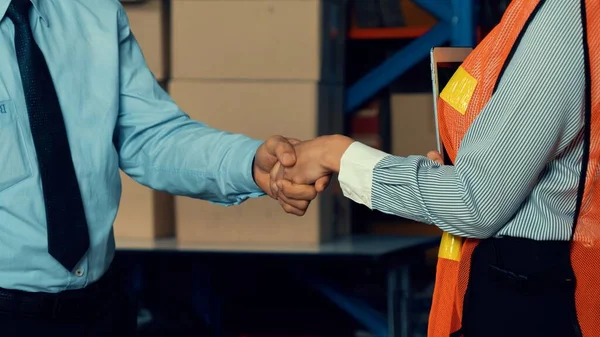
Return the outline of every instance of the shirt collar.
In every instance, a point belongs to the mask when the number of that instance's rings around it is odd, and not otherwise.
[[[47,25],[49,24],[48,17],[46,14],[42,4],[43,1],[37,0],[31,0],[35,13],[40,17],[43,22]],[[8,7],[11,2],[11,0],[0,0],[0,20],[1,22],[4,18]]]

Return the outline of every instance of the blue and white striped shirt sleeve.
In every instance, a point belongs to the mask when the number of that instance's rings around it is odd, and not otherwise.
[[[549,163],[566,151],[573,150],[572,144],[581,138],[585,83],[581,22],[578,9],[563,7],[576,5],[578,1],[559,2],[553,1],[540,11],[530,25],[504,74],[496,92],[470,128],[463,140],[454,166],[440,165],[422,156],[396,157],[354,142],[342,157],[339,180],[344,194],[352,200],[383,212],[426,223],[435,224],[445,231],[465,237],[484,238],[496,235],[527,202],[531,202],[532,191],[549,168]],[[568,183],[577,185],[577,181],[565,181],[566,173],[549,187]],[[555,167],[552,169],[573,170],[577,176],[577,162],[571,167]],[[520,228],[526,238],[532,226]],[[540,219],[546,218],[542,213],[553,210],[539,209]],[[567,193],[563,197],[574,200],[577,196]],[[555,191],[546,191],[550,195],[563,190],[558,186]],[[565,10],[575,14],[565,16]]]

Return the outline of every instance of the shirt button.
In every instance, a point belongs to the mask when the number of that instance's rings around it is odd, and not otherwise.
[[[80,268],[75,271],[75,275],[79,277],[83,276],[84,272],[85,271],[81,268]]]

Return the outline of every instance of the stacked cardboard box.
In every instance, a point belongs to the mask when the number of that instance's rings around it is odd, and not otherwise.
[[[115,236],[119,238],[148,239],[174,235],[174,204],[172,196],[154,191],[139,184],[121,171],[122,190],[121,203],[114,227]],[[168,64],[167,60],[168,54],[168,0],[148,0],[146,1],[123,1],[130,23],[131,30],[143,51],[146,62],[158,81],[165,87],[168,76]]]
[[[433,98],[432,93],[397,93],[391,95],[391,143],[392,154],[399,156],[420,155],[424,155],[428,152],[436,149],[436,136],[434,115]]]
[[[174,79],[210,80],[270,80],[293,81],[318,81],[335,84],[341,83],[343,68],[344,22],[345,13],[343,7],[344,0],[173,0],[172,17],[172,63]]]
[[[274,133],[306,140],[321,134],[342,132],[342,89],[345,0],[172,0],[172,79],[168,88],[174,99],[190,116],[211,126],[231,132],[242,133],[258,139],[265,139]],[[267,197],[250,200],[236,207],[224,207],[185,197],[176,198],[177,237],[179,241],[194,242],[223,243],[241,242],[252,243],[315,244],[347,232],[347,208],[341,199],[334,196],[336,189],[330,189],[327,194],[316,200],[303,218],[285,214],[277,202]]]

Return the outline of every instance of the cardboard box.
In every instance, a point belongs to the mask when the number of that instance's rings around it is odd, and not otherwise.
[[[122,193],[119,209],[114,225],[114,233],[116,238],[137,239],[150,239],[168,237],[174,236],[175,223],[174,214],[174,197],[168,194],[154,191],[138,183],[121,171]]]
[[[138,183],[121,171],[120,174],[122,189],[120,204],[116,219],[114,223],[114,234],[117,239],[151,239],[175,236],[175,224],[174,197],[168,194],[155,191]],[[167,83],[163,80],[160,84],[162,88],[166,89]]]
[[[342,87],[321,85],[314,83],[292,82],[212,81],[172,81],[169,89],[173,98],[192,118],[203,122],[213,127],[236,133],[243,133],[255,138],[264,139],[273,134],[280,134],[301,139],[309,139],[323,133],[341,132],[342,124]],[[331,188],[325,194],[314,201],[306,215],[299,217],[287,214],[281,208],[278,202],[267,197],[249,200],[239,206],[225,207],[185,197],[176,197],[176,231],[178,240],[182,242],[223,243],[300,244],[315,244],[349,233],[349,220],[347,214],[349,207],[335,188]]]
[[[168,35],[169,24],[168,7],[168,0],[122,0],[126,12],[130,22],[130,27],[141,48],[148,66],[158,80],[164,80],[168,78]]]
[[[243,133],[252,137],[263,139],[275,134],[279,134],[300,139],[309,139],[319,135],[342,131],[343,116],[341,111],[343,87],[324,85],[312,82],[280,81],[250,81],[172,80],[169,84],[169,92],[176,103],[193,118],[213,127],[236,133]]]
[[[392,154],[399,156],[418,155],[426,155],[428,152],[437,148],[436,141],[435,124],[433,110],[433,97],[431,93],[391,94],[391,128]]]
[[[264,79],[321,81],[332,84],[343,84],[345,27],[345,0],[173,0],[172,21],[172,63],[173,79]]]

